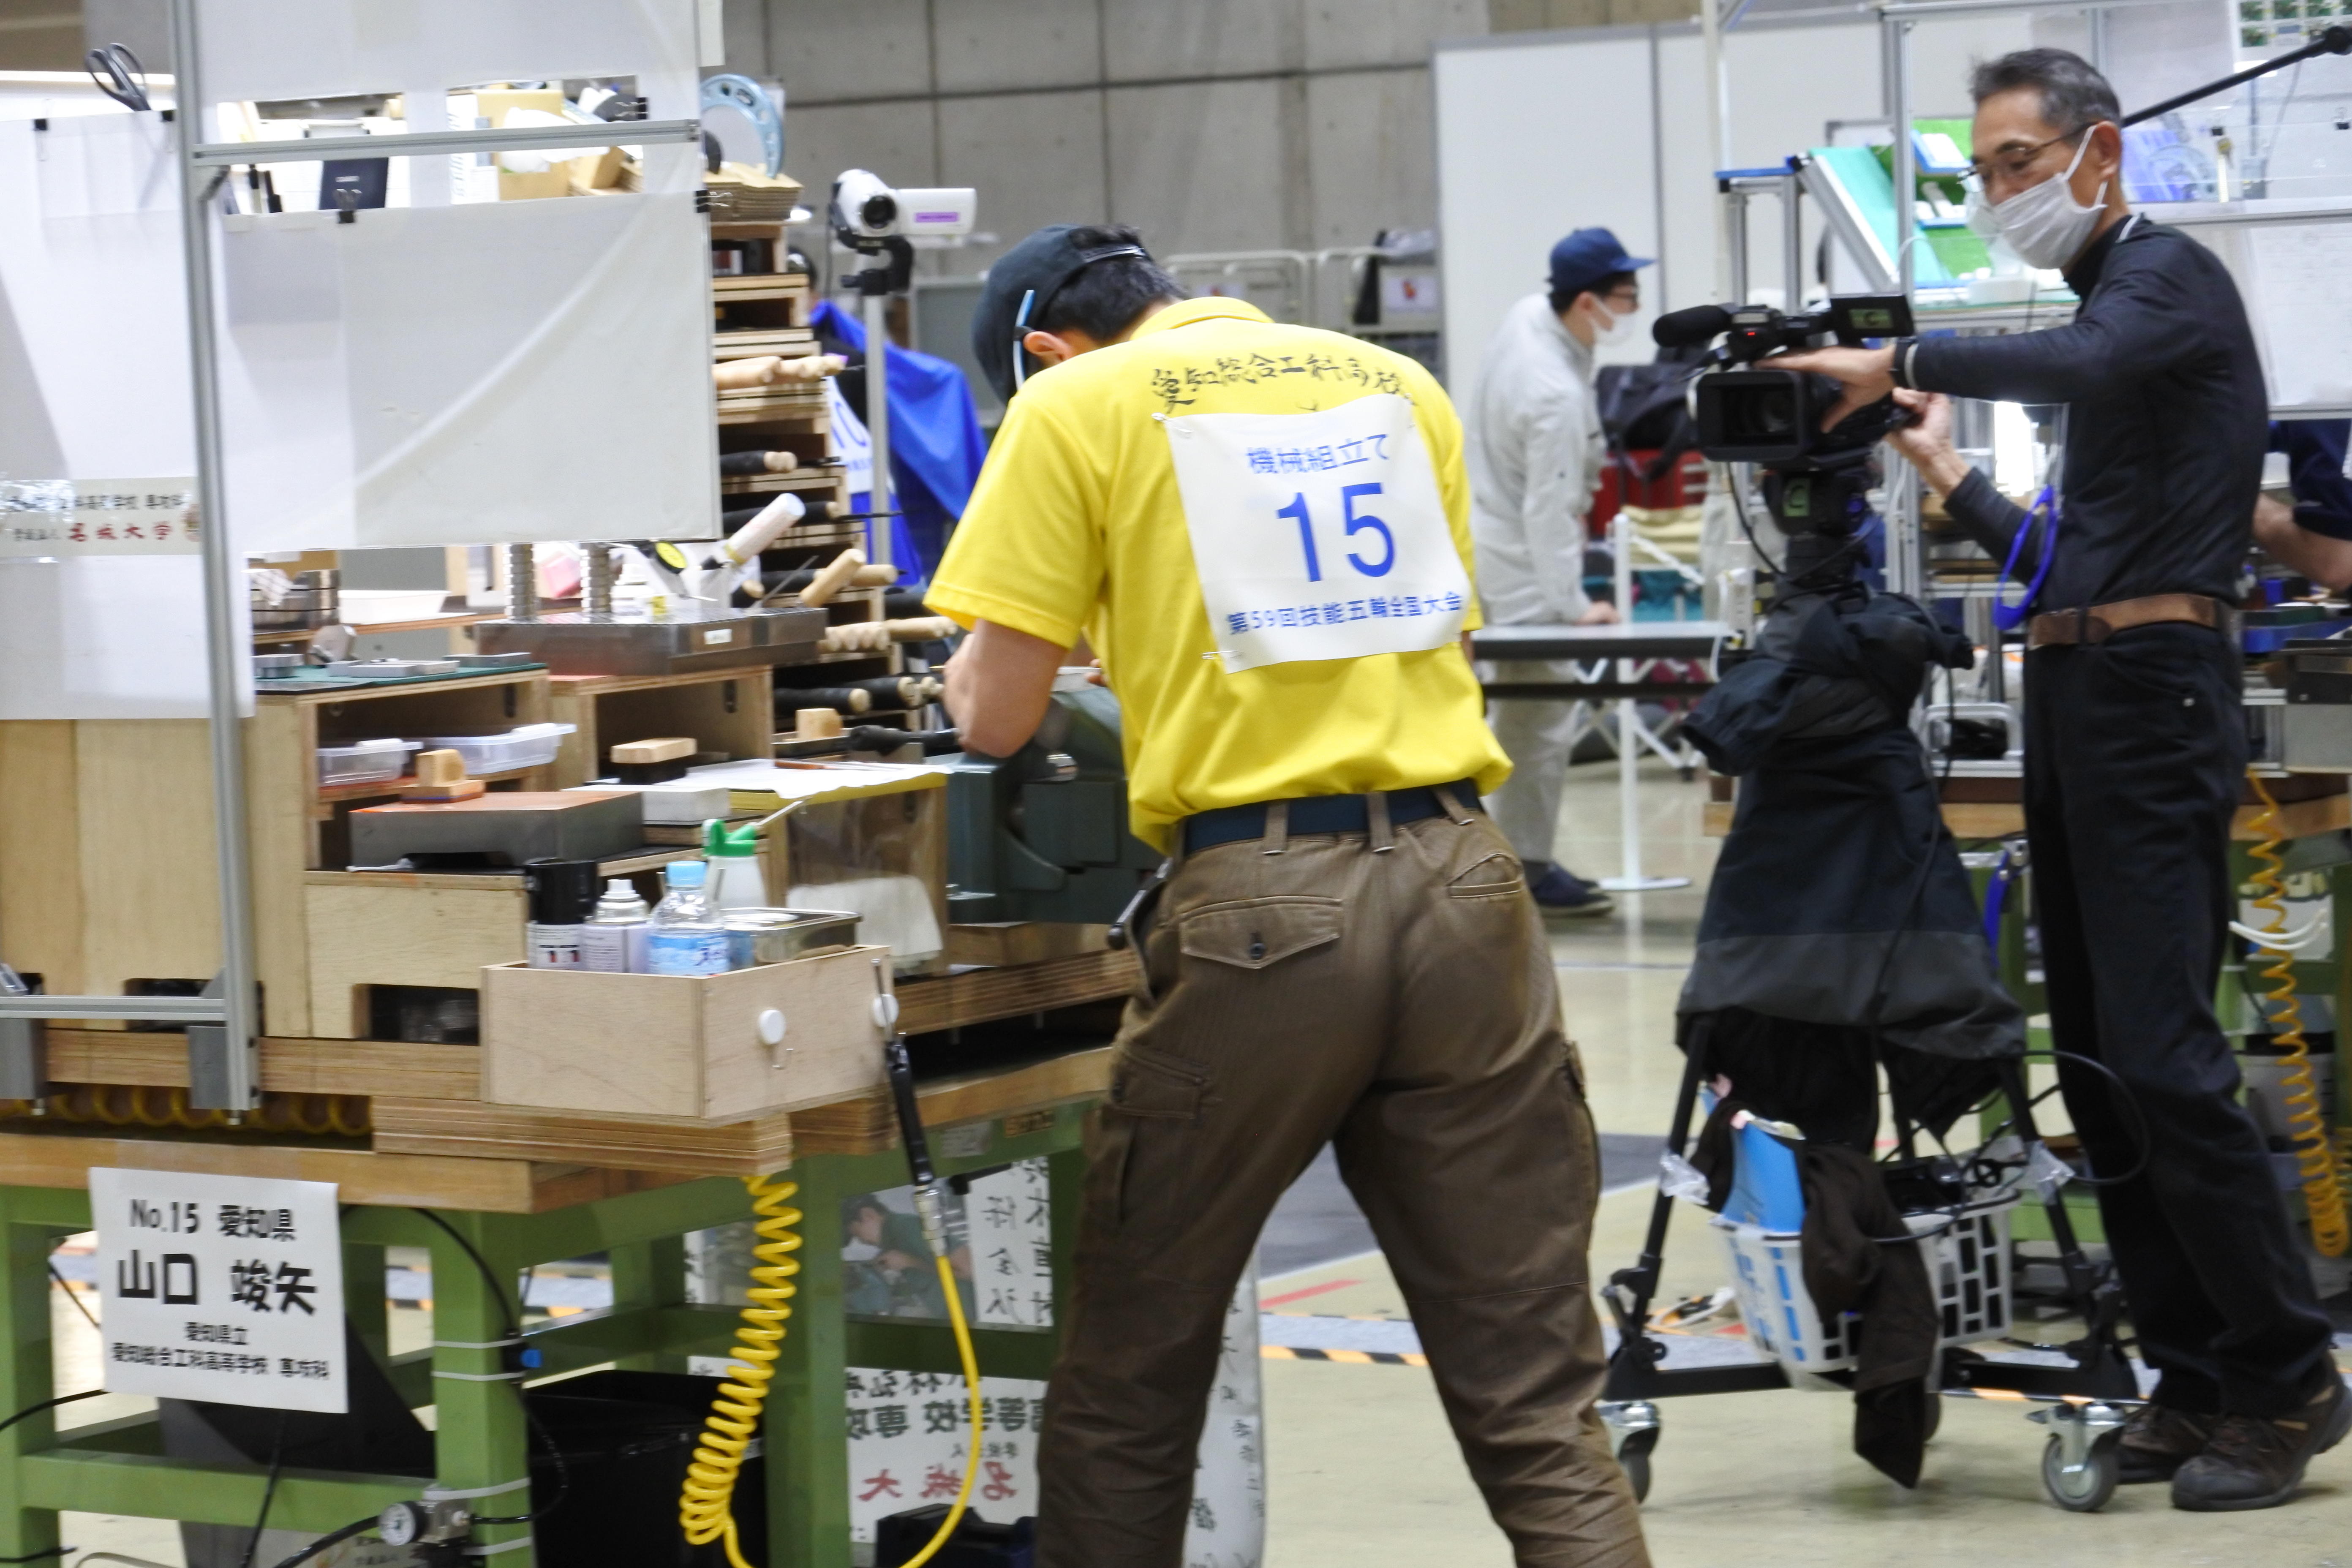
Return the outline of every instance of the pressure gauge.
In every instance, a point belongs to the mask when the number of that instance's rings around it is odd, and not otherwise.
[[[394,1503],[383,1510],[377,1522],[377,1532],[383,1542],[394,1545],[407,1545],[418,1542],[429,1527],[430,1516],[423,1504],[412,1501]]]

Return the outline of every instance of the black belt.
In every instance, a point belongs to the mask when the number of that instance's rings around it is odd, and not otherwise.
[[[1286,801],[1288,837],[1370,832],[1369,807],[1364,795],[1304,796]],[[1183,844],[1188,854],[1223,844],[1262,838],[1265,834],[1268,802],[1204,811],[1183,820]],[[1391,826],[1443,815],[1447,810],[1437,795],[1437,788],[1446,789],[1464,809],[1483,810],[1474,781],[1463,780],[1441,786],[1423,786],[1386,792],[1389,819]]]

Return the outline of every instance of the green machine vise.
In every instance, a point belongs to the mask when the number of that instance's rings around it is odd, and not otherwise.
[[[1163,857],[1129,833],[1119,708],[1108,689],[1090,685],[1055,692],[1035,736],[1014,756],[1001,760],[969,752],[946,760],[949,767],[949,919],[957,923],[1034,921],[1105,925],[1116,921]]]

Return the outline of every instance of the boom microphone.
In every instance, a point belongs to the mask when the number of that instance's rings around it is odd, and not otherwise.
[[[1729,328],[1733,319],[1730,311],[1721,306],[1710,304],[1692,307],[1661,315],[1653,323],[1653,341],[1661,347],[1674,348],[1703,345]]]

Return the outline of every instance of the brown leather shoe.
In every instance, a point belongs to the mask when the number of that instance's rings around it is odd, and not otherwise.
[[[2121,1485],[2170,1480],[2180,1467],[2206,1448],[2220,1417],[2197,1414],[2158,1404],[2146,1404],[2131,1411],[2118,1440]]]
[[[2205,1450],[2181,1465],[2173,1477],[2172,1501],[2176,1508],[2196,1511],[2232,1511],[2270,1508],[2287,1501],[2299,1487],[2309,1460],[2337,1444],[2352,1427],[2352,1397],[2339,1378],[2331,1375],[2327,1388],[2290,1417],[2269,1418],[2232,1415],[2221,1416]]]

